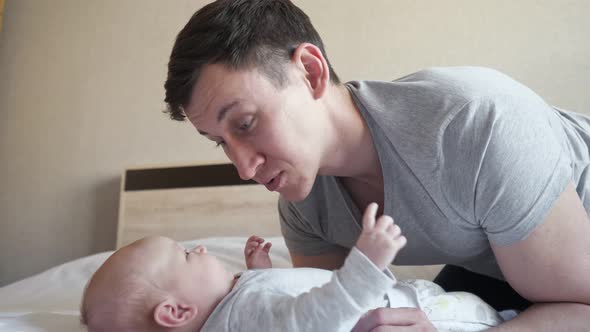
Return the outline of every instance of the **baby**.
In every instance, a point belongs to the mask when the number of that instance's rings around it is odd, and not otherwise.
[[[171,239],[160,237],[150,237],[139,240],[115,252],[95,273],[88,284],[82,300],[82,320],[90,332],[99,331],[350,331],[361,316],[369,310],[380,307],[416,307],[422,309],[439,331],[479,331],[498,324],[503,320],[492,308],[475,296],[467,293],[446,293],[439,287],[429,281],[416,281],[398,282],[386,268],[407,241],[391,217],[383,215],[376,220],[377,204],[370,204],[363,217],[363,231],[341,269],[334,271],[308,268],[286,269],[272,269],[269,254],[271,244],[256,236],[249,238],[244,249],[248,270],[236,276],[227,271],[215,257],[208,255],[205,247],[198,246],[188,251]]]

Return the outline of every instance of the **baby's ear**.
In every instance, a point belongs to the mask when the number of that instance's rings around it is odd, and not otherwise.
[[[154,319],[158,325],[165,327],[180,327],[185,325],[191,321],[196,317],[198,310],[195,305],[189,305],[181,303],[175,299],[169,298],[158,304],[154,310]]]

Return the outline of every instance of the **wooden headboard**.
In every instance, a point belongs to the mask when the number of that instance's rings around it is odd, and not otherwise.
[[[147,235],[164,235],[179,241],[218,236],[248,236],[254,234],[262,236],[275,236],[280,235],[279,219],[277,209],[278,194],[269,192],[263,186],[251,181],[242,181],[232,164],[217,164],[212,165],[156,167],[127,169],[122,174],[117,240],[117,249]]]
[[[217,165],[179,166],[136,168],[124,170],[122,178],[117,240],[117,249],[147,235],[164,235],[179,241],[208,237],[229,236],[248,236],[255,234],[266,237],[280,235],[279,219],[277,209],[278,194],[269,192],[262,186],[250,181],[242,181],[232,164],[219,164]],[[394,267],[395,274],[402,279],[411,278],[432,279],[443,265],[436,266],[420,266]]]

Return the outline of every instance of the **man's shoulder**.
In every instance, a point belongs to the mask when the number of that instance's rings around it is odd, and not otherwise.
[[[379,128],[395,146],[401,141],[409,149],[408,153],[415,153],[417,147],[437,149],[439,139],[443,136],[448,124],[453,120],[458,113],[469,105],[497,105],[508,104],[513,101],[532,102],[538,103],[542,100],[533,91],[506,75],[496,70],[483,67],[432,67],[411,74],[390,82],[380,81],[367,81],[349,82],[348,85],[360,110],[368,120],[369,126]],[[426,151],[428,159],[439,151]],[[398,150],[404,148],[397,146]]]
[[[497,70],[492,68],[475,66],[453,66],[451,67],[428,67],[416,72],[395,80],[396,81],[426,80],[435,81],[468,81],[473,79],[486,78],[504,79],[509,77]]]
[[[392,82],[424,82],[436,87],[446,86],[467,87],[473,87],[492,86],[497,83],[504,83],[508,81],[514,81],[511,77],[493,68],[473,66],[458,66],[454,67],[430,67],[405,76],[395,80]]]
[[[467,102],[482,97],[498,94],[516,94],[528,89],[509,76],[495,69],[485,67],[469,66],[459,66],[455,67],[429,67],[391,81],[355,81],[347,83],[356,91],[370,99],[374,96],[383,96],[396,99],[400,102],[418,103],[425,98],[431,101],[435,101],[443,99],[448,101]]]

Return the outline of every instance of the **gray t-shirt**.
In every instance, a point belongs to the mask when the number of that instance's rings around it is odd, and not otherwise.
[[[384,213],[392,216],[408,240],[408,245],[396,256],[395,263],[399,265],[454,264],[499,279],[504,279],[489,244],[509,245],[526,238],[544,219],[552,205],[569,181],[573,181],[587,211],[590,207],[590,179],[588,175],[590,131],[590,117],[553,108],[528,88],[501,73],[487,68],[470,67],[429,68],[391,82],[350,82],[346,84],[370,130],[380,159],[384,181]],[[297,254],[314,255],[330,252],[337,247],[352,248],[361,231],[362,207],[357,207],[336,176],[318,176],[308,197],[301,202],[289,202],[281,198],[278,203],[282,231],[289,249]]]

